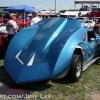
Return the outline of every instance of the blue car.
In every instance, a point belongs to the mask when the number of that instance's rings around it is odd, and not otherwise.
[[[80,79],[82,72],[83,71],[84,71],[99,58],[100,46],[100,39],[99,35],[95,36],[94,35],[90,29],[85,29],[78,19],[70,19],[58,17],[55,18],[43,19],[35,25],[30,26],[18,32],[11,41],[8,47],[4,61],[4,65],[6,69],[16,83],[23,83],[34,82],[49,79],[54,79],[61,78],[67,76],[68,76],[71,81],[76,82]]]

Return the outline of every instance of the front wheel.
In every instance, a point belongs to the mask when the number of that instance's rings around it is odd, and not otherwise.
[[[68,76],[69,80],[73,81],[71,82],[76,82],[80,79],[82,72],[82,57],[79,55],[78,54],[74,54],[72,57],[71,64],[69,69]]]

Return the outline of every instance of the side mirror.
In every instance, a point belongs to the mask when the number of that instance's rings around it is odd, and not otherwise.
[[[91,41],[94,41],[96,39],[94,38],[90,38]]]

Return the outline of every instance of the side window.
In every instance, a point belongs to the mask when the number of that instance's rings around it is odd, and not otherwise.
[[[91,31],[88,31],[87,34],[87,41],[90,42],[91,40],[91,38],[96,38],[95,34]]]

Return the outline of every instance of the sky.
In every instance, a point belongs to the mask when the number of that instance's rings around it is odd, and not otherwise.
[[[56,1],[56,10],[58,11],[63,10],[74,9],[74,0],[5,0],[0,0],[0,6],[13,6],[22,4],[26,4],[34,7],[40,10],[47,10],[51,9],[54,10],[55,8],[55,1]],[[76,4],[76,9],[78,7]]]

